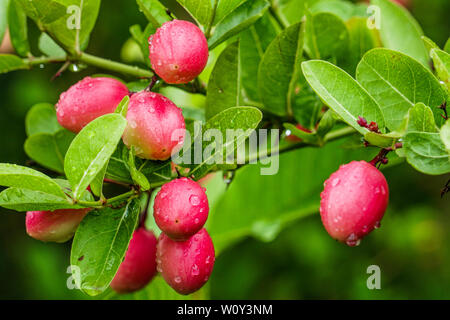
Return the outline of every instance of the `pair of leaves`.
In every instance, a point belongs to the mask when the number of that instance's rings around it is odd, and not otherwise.
[[[158,28],[165,22],[166,22],[172,19],[168,14],[167,8],[163,5],[157,0],[136,0],[140,11],[145,15],[147,19],[153,27],[154,29]]]

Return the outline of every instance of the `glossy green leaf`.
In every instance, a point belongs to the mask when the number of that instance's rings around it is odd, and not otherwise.
[[[38,44],[39,50],[47,56],[52,57],[64,57],[66,54],[64,50],[49,36],[45,33],[42,33],[40,37],[39,38]]]
[[[106,290],[118,269],[125,255],[130,240],[137,224],[140,211],[139,199],[134,199],[125,206],[119,209],[105,208],[89,212],[83,220],[77,230],[73,241],[71,255],[71,265],[79,268],[80,282],[80,288],[86,293],[92,296],[97,295]],[[73,274],[77,271],[72,270]]]
[[[143,56],[144,62],[145,62],[147,66],[151,67],[151,63],[149,57],[149,47],[148,40],[151,35],[156,31],[156,29],[150,22],[144,30],[141,29],[140,25],[134,25],[130,27],[130,33],[140,48]]]
[[[359,82],[379,104],[385,117],[386,125],[390,130],[395,130],[401,123],[408,110],[417,103],[421,102],[430,107],[435,111],[435,119],[437,123],[441,123],[439,109],[435,108],[445,100],[445,94],[437,80],[428,69],[415,60],[401,53],[382,48],[378,48],[370,51],[363,57],[357,68],[356,77]]]
[[[409,132],[404,138],[403,147],[407,160],[415,169],[426,174],[435,175],[450,173],[450,160],[449,155],[439,133],[421,132]]]
[[[310,7],[310,11],[315,14],[320,12],[325,13],[329,13],[333,14],[337,16],[344,21],[351,19],[357,13],[357,9],[355,4],[347,1],[337,0],[327,0],[323,1],[319,1],[315,3]]]
[[[211,21],[213,17],[213,8],[211,0],[177,0],[178,3],[183,6],[186,10],[200,25],[204,26],[208,25]]]
[[[329,13],[317,13],[315,14],[307,14],[305,26],[306,26],[305,35],[305,53],[312,59],[342,59],[347,52],[349,44],[349,33],[344,22],[340,18],[333,14]]]
[[[231,44],[222,52],[217,61],[209,79],[208,86],[206,104],[206,118],[208,119],[228,108],[239,106],[241,99],[241,79],[240,74],[241,70],[240,53],[240,48],[239,41],[238,41]]]
[[[218,23],[237,8],[240,5],[249,0],[217,0],[217,6],[215,12],[214,21],[213,25],[215,25]]]
[[[135,159],[135,154],[134,149],[132,146],[129,152],[128,162],[128,166],[130,170],[131,176],[135,184],[139,186],[143,190],[141,191],[146,191],[150,189],[150,184],[148,180],[144,174],[136,168]]]
[[[25,151],[29,157],[41,165],[51,170],[64,174],[64,158],[71,143],[75,136],[76,135],[66,129],[62,129],[53,134],[47,133],[40,133],[30,136],[26,141],[24,147]]]
[[[124,152],[126,153],[128,149],[123,143],[124,142],[119,142],[117,148],[111,157],[109,161],[106,173],[106,178],[116,181],[120,182],[129,183],[133,183],[128,167],[126,160],[124,160],[122,156]]]
[[[364,88],[349,75],[344,71],[328,62],[316,60],[301,63],[303,72],[308,82],[314,90],[329,107],[341,117],[347,123],[364,135],[368,130],[356,124],[359,116],[363,117],[369,122],[373,121],[377,123],[381,131],[385,126],[385,121],[380,107]]]
[[[445,52],[450,53],[450,37],[446,42],[444,46],[444,50]]]
[[[408,132],[412,131],[419,132],[429,132],[433,133],[438,132],[434,119],[433,113],[431,109],[427,106],[422,103],[418,103],[413,107],[409,110],[408,117],[408,125],[407,130]]]
[[[37,134],[44,133],[53,134],[57,132],[63,128],[60,125],[57,120],[55,107],[51,104],[47,103],[40,103],[33,106],[27,114],[25,122],[27,135],[30,136]]]
[[[120,114],[107,114],[91,122],[79,133],[73,141],[66,155],[64,168],[67,177],[73,188],[75,197],[77,199],[104,167],[115,150],[121,138],[126,126],[126,121]]]
[[[171,17],[167,14],[167,10],[165,6],[161,4],[161,2],[157,0],[136,0],[137,3],[141,12],[143,12],[149,22],[156,28],[160,27],[164,22],[171,20]]]
[[[44,192],[54,196],[61,197],[65,199],[66,196],[59,186],[51,178],[40,172],[29,168],[16,165],[12,164],[8,164],[2,163],[0,166],[0,186],[14,187],[23,189],[27,189],[37,191]]]
[[[422,36],[421,38],[428,52],[432,51],[430,50],[435,48],[438,49],[439,49],[439,47],[434,41],[429,38],[425,36]]]
[[[125,119],[127,114],[128,108],[128,107],[130,99],[128,95],[121,100],[121,101],[116,108],[115,113],[122,115]]]
[[[30,211],[52,211],[62,209],[79,209],[84,207],[72,204],[69,199],[44,192],[13,187],[7,189],[0,193],[0,206],[9,209],[21,212]]]
[[[30,53],[30,48],[28,39],[27,17],[21,6],[15,1],[11,1],[9,5],[8,14],[8,18],[9,30],[11,42],[15,50],[20,56],[25,57]]]
[[[43,24],[48,24],[53,22],[62,17],[66,12],[66,7],[61,3],[64,1],[35,0],[31,1],[27,0],[16,0],[16,2],[20,4],[25,12],[30,18]]]
[[[269,3],[265,0],[255,0],[251,1],[246,1],[228,15],[216,26],[212,37],[208,40],[208,44],[211,50],[221,43],[244,30],[261,18],[269,7]]]
[[[18,56],[9,54],[0,54],[0,74],[2,73],[6,73],[11,71],[23,69],[28,69],[28,65],[23,62]]]
[[[264,16],[239,35],[240,40],[241,80],[242,78],[241,84],[245,91],[243,98],[244,103],[250,103],[260,101],[258,89],[257,77],[259,65],[264,53],[270,44],[279,32],[279,28],[271,15],[266,12]]]
[[[444,82],[446,86],[448,91],[450,92],[450,54],[446,52],[439,49],[432,49],[430,53],[430,55],[433,61],[436,72],[439,78]]]
[[[300,64],[302,59],[304,30],[301,23],[289,27],[277,36],[268,47],[262,58],[258,72],[258,86],[260,95],[265,109],[272,113],[282,116],[292,112],[292,102],[295,84],[300,76]]]
[[[380,11],[379,14],[380,34],[384,47],[404,53],[414,58],[426,66],[428,66],[428,56],[427,51],[421,39],[423,32],[418,23],[406,9],[388,0],[372,0],[372,4],[378,7]]]

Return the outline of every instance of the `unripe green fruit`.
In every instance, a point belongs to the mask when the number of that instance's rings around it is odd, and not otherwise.
[[[87,208],[88,209],[77,209],[75,210],[69,209],[50,211],[31,211],[26,213],[26,230],[28,235],[38,240],[46,242],[58,242],[60,243],[65,242],[72,238],[78,226],[84,217],[91,209]]]

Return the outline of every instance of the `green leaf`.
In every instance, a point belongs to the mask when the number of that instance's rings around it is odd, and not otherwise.
[[[159,0],[136,0],[137,3],[141,12],[143,12],[147,19],[153,26],[154,28],[158,28],[165,22],[171,20],[171,17],[167,14],[167,10],[165,6],[161,4]]]
[[[435,108],[445,100],[445,95],[439,83],[429,70],[415,60],[401,53],[382,48],[378,48],[370,51],[363,57],[357,68],[356,77],[359,82],[379,104],[383,112],[387,127],[391,130],[395,130],[401,123],[408,110],[417,103],[421,102],[431,107],[435,112],[435,118],[437,123],[441,123],[439,109]]]
[[[428,56],[427,51],[422,41],[421,37],[424,33],[418,23],[406,9],[388,0],[372,0],[372,4],[378,7],[380,10],[379,16],[380,20],[380,34],[384,47],[401,52],[410,56],[421,62],[424,66],[428,66]]]
[[[450,120],[447,120],[445,124],[442,127],[440,131],[440,136],[450,156]]]
[[[4,38],[4,36],[8,26],[8,22],[7,18],[8,14],[8,10],[9,2],[11,0],[0,0],[0,44],[1,44]]]
[[[262,114],[257,108],[251,107],[234,107],[225,110],[216,115],[206,122],[205,126],[194,131],[192,138],[191,145],[186,145],[186,142],[179,159],[173,159],[174,163],[191,168],[189,175],[191,175],[197,180],[204,176],[211,170],[225,164],[228,156],[235,155],[235,151],[246,139],[258,125],[262,118]],[[202,145],[201,154],[203,159],[196,159],[199,152],[197,144]],[[234,137],[227,137],[227,130],[236,130]],[[210,153],[204,152],[207,147]],[[221,137],[214,136],[217,132]],[[235,163],[234,157],[231,165]],[[213,136],[208,136],[207,132]]]
[[[325,1],[321,1],[317,2],[311,6],[310,11],[314,13],[324,12],[333,14],[337,16],[344,21],[348,20],[355,16],[357,10],[356,6],[352,3],[346,1],[338,0],[327,0]]]
[[[432,49],[430,53],[430,55],[432,59],[438,76],[445,84],[448,91],[450,92],[450,54],[446,52],[439,49]]]
[[[2,73],[6,73],[11,71],[23,69],[28,69],[28,65],[23,62],[18,56],[9,54],[0,54],[0,74]]]
[[[407,131],[409,132],[413,131],[418,132],[429,132],[433,133],[438,132],[434,119],[433,113],[431,109],[427,106],[422,103],[418,103],[413,107],[409,110],[408,117],[408,124]]]
[[[422,36],[421,38],[428,52],[432,51],[430,50],[435,48],[438,49],[439,49],[438,45],[433,41],[429,38],[425,36]]]
[[[246,1],[228,15],[216,26],[212,37],[208,40],[208,44],[211,50],[221,43],[244,30],[261,18],[269,7],[269,3],[265,0],[255,0],[251,1]]]
[[[139,171],[152,183],[165,181],[169,182],[172,178],[172,169],[170,160],[166,161],[153,161],[147,160],[139,166]]]
[[[271,15],[267,13],[246,30],[240,33],[240,40],[241,80],[242,78],[241,84],[245,91],[245,94],[243,98],[246,103],[250,102],[260,101],[257,79],[258,68],[264,53],[267,49],[269,45],[279,32],[279,28]]]
[[[338,17],[330,13],[318,13],[313,15],[307,14],[305,25],[306,26],[305,37],[305,53],[312,59],[342,59],[347,52],[349,44],[349,33],[344,22]]]
[[[5,190],[0,194],[0,206],[9,209],[21,212],[30,211],[52,211],[62,209],[80,209],[84,207],[77,205],[73,205],[67,197],[65,198],[44,192],[13,187]]]
[[[57,132],[63,128],[60,125],[57,120],[55,107],[51,104],[47,103],[40,103],[33,106],[27,114],[25,122],[27,135],[30,136],[37,134],[44,133],[53,134]]]
[[[8,14],[8,18],[9,30],[11,42],[15,50],[20,56],[25,57],[30,54],[30,48],[28,39],[27,17],[21,6],[15,1],[11,1],[9,5]]]
[[[107,171],[108,164],[106,164],[95,177],[90,184],[90,188],[93,194],[98,197],[102,197],[103,195],[103,188],[104,180],[106,173],[106,169]]]
[[[73,141],[66,155],[64,168],[67,177],[74,191],[75,198],[78,199],[79,197],[104,167],[116,148],[121,138],[126,126],[126,121],[120,114],[108,114],[94,120],[85,127],[76,137]]]
[[[77,230],[73,241],[71,255],[71,265],[79,268],[80,276],[80,288],[86,293],[92,296],[97,295],[106,290],[117,271],[124,257],[133,233],[137,224],[140,211],[140,203],[138,199],[134,199],[125,207],[117,209],[105,208],[89,212],[83,220]],[[78,271],[72,270],[73,274]]]
[[[301,23],[289,27],[277,36],[268,47],[262,58],[258,72],[258,85],[260,96],[264,105],[265,109],[275,114],[282,116],[292,112],[292,102],[295,84],[300,75],[300,63],[302,59],[304,29]]]
[[[147,66],[151,67],[151,63],[149,57],[149,47],[148,40],[151,35],[156,31],[155,27],[153,25],[149,23],[145,29],[146,30],[142,31],[140,25],[134,25],[130,27],[129,31],[133,38],[139,46],[141,50],[143,57],[144,60]]]
[[[376,47],[380,46],[377,34],[374,29],[369,29],[367,26],[367,18],[358,17],[354,17],[347,21],[346,25],[349,31],[349,49],[345,58],[344,57],[344,61],[345,68],[350,74],[354,75],[356,71],[357,66],[359,62],[363,57],[366,52]]]
[[[290,131],[291,134],[301,139],[303,142],[311,144],[316,144],[319,142],[318,137],[315,133],[307,132],[304,131],[299,129],[294,125],[290,123],[284,123],[283,126]]]
[[[132,146],[129,152],[128,165],[128,166],[130,170],[131,176],[135,184],[139,185],[143,192],[144,191],[148,191],[150,188],[150,184],[148,180],[145,175],[136,168],[135,159],[135,154],[134,149]]]
[[[186,123],[193,120],[196,120],[204,122],[205,120],[205,112],[206,98],[203,94],[191,93],[176,87],[170,86],[160,88],[159,93],[170,99],[174,103],[182,109],[183,113]]]
[[[183,6],[186,10],[201,26],[205,26],[212,21],[213,13],[213,8],[210,0],[177,0],[178,3]]]
[[[20,188],[43,192],[65,199],[66,197],[64,193],[61,189],[58,184],[54,182],[51,178],[40,172],[29,168],[16,165],[12,164],[8,164],[2,163],[0,166],[0,185],[3,186]]]
[[[119,144],[109,161],[106,173],[106,178],[116,181],[120,182],[129,183],[133,183],[128,167],[128,165],[124,159],[123,160],[122,154],[128,152],[127,147],[122,143],[124,142],[119,142]]]
[[[16,0],[18,4],[20,4],[25,12],[30,18],[43,24],[48,24],[54,22],[65,14],[66,8],[63,4],[56,1],[42,0],[35,0],[31,1],[27,0]]]
[[[450,53],[450,38],[449,38],[444,46],[444,50],[445,52]]]
[[[232,12],[240,5],[249,0],[217,0],[217,6],[215,12],[214,21],[213,25],[215,25],[225,18],[228,15]]]
[[[122,115],[125,119],[127,114],[128,108],[128,107],[130,99],[128,95],[124,97],[118,105],[115,111],[115,113]]]
[[[358,125],[357,120],[360,115],[370,122],[373,121],[377,123],[381,131],[385,126],[385,121],[380,107],[377,103],[367,92],[363,87],[344,71],[328,62],[315,60],[302,62],[302,68],[305,76],[308,82],[316,93],[320,96],[323,101],[347,123],[364,135],[368,130]]]
[[[24,147],[26,154],[32,159],[41,165],[51,170],[64,174],[64,159],[68,149],[72,141],[75,137],[75,134],[65,129],[61,129],[53,134],[47,133],[40,133],[30,136],[26,141]]]
[[[229,45],[220,55],[216,63],[209,79],[206,103],[206,118],[208,119],[228,108],[235,107],[240,105],[241,97],[240,61],[240,45],[238,40]]]
[[[334,126],[336,122],[336,117],[333,111],[329,109],[325,113],[321,119],[318,125],[317,129],[317,133],[320,137],[324,137],[327,133],[331,131],[331,130]]]
[[[435,175],[445,174],[450,172],[450,158],[445,146],[442,141],[439,133],[419,132],[409,132],[404,138],[403,147],[407,160],[415,169],[426,174]]]
[[[39,38],[38,44],[39,50],[47,56],[52,57],[64,57],[66,54],[64,50],[49,36],[45,33],[42,33]]]

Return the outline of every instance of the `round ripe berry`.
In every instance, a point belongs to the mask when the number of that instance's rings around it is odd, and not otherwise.
[[[335,239],[345,243],[350,246],[354,246],[359,244],[360,239],[379,226],[388,204],[389,192],[388,185],[384,176],[376,167],[365,161],[354,161],[347,164],[343,165],[326,180],[324,189],[321,195],[320,212],[323,224],[328,233]]]
[[[206,65],[208,60],[208,46],[207,41],[202,31],[195,25],[190,22],[181,20],[174,20],[164,23],[149,39],[149,56],[153,69],[165,82],[173,84],[187,83],[195,78],[202,72]]]
[[[186,295],[194,292],[200,289],[208,280],[213,270],[215,259],[215,253],[212,241],[207,231],[203,229],[185,241],[174,241],[162,232],[159,238],[157,248],[157,260],[158,270],[169,285],[178,293]]]
[[[154,204],[154,217],[157,224],[160,229],[171,238],[175,240],[185,240],[199,231],[204,225],[208,217],[209,210],[208,199],[204,189],[196,182],[187,178],[180,178],[172,181],[162,186],[155,199]]]
[[[62,93],[56,106],[58,122],[65,128],[73,132],[78,133],[89,123],[99,117],[114,112],[116,108],[123,98],[129,94],[128,88],[121,82],[112,78],[102,77],[95,78],[87,77],[69,88],[66,92]]]

